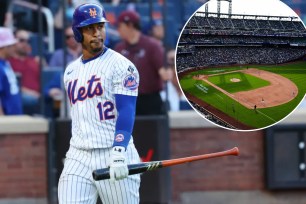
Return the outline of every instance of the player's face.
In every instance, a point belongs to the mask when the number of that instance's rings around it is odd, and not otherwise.
[[[105,27],[104,23],[96,23],[98,24],[93,24],[86,26],[82,28],[83,38],[84,36],[84,41],[82,42],[83,48],[84,49],[85,49],[90,53],[94,55],[102,51],[105,38]]]

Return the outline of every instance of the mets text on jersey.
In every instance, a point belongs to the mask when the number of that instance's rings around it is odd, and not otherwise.
[[[78,91],[77,90],[77,94],[75,97],[75,90],[77,83],[78,79],[73,80],[75,81],[70,81],[68,85],[68,96],[71,104],[75,104],[78,101],[82,101],[88,98],[92,98],[95,96],[101,96],[103,93],[103,89],[100,80],[100,78],[96,78],[96,75],[93,75],[89,81],[88,79],[88,84],[87,88],[85,87],[80,87]],[[94,88],[92,87],[95,86]]]

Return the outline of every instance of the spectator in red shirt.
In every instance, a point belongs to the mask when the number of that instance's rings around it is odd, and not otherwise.
[[[30,33],[24,30],[18,30],[15,32],[15,36],[18,41],[15,46],[15,51],[14,56],[8,59],[15,73],[21,77],[21,87],[22,101],[25,114],[31,114],[38,113],[39,109],[40,87],[40,76],[39,65],[38,60],[30,56],[32,49],[29,43]]]
[[[159,41],[151,37],[142,34],[140,30],[140,19],[138,13],[131,11],[124,11],[119,16],[117,21],[118,31],[123,41],[118,43],[115,47],[116,52],[117,51],[133,62],[139,71],[140,78],[139,93],[137,101],[136,112],[137,115],[155,115],[166,114],[166,109],[159,93],[163,88],[163,82],[172,79],[172,71],[164,68],[164,49]]]

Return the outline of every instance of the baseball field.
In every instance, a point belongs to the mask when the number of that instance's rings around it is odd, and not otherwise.
[[[238,123],[243,124],[250,129],[255,129],[267,127],[280,121],[294,110],[302,100],[306,92],[305,80],[306,78],[306,61],[280,65],[259,65],[237,66],[217,68],[207,68],[200,70],[186,73],[180,77],[180,84],[186,96],[191,100],[196,100],[199,105],[209,109],[213,113],[225,120],[230,124],[236,127]]]

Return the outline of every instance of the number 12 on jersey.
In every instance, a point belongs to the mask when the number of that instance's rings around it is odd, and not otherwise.
[[[97,106],[99,113],[99,117],[101,121],[104,120],[114,119],[115,117],[113,110],[114,112],[114,105],[111,101],[107,101],[102,104],[102,102],[99,102]]]

